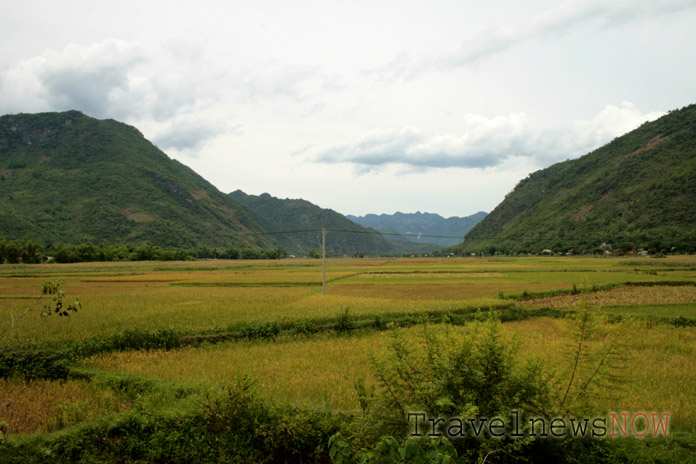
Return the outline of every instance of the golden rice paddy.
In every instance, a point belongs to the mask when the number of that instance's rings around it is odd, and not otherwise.
[[[321,261],[308,259],[290,259],[275,261],[224,261],[8,265],[0,266],[0,332],[0,347],[44,343],[69,343],[93,337],[105,337],[133,327],[151,331],[166,327],[193,334],[239,328],[251,323],[326,320],[348,310],[351,315],[362,316],[454,311],[464,308],[481,308],[514,302],[505,296],[616,284],[615,289],[534,299],[520,303],[529,308],[549,307],[577,310],[583,306],[597,313],[620,313],[624,315],[684,317],[696,319],[696,285],[623,286],[624,282],[696,281],[696,257],[611,259],[578,257],[500,258],[354,259],[329,259],[327,268],[328,294],[321,295]],[[219,387],[246,373],[254,376],[263,395],[280,402],[349,412],[358,406],[353,384],[361,378],[374,383],[369,359],[384,352],[393,331],[347,336],[318,335],[307,338],[284,337],[264,342],[233,342],[167,351],[109,353],[84,361],[89,367],[170,381]],[[597,402],[601,411],[672,411],[676,427],[696,432],[696,328],[627,320],[619,324],[601,323],[607,329],[620,329],[625,361],[612,403]],[[89,383],[3,380],[0,384],[0,400],[11,402],[12,410],[0,408],[0,417],[15,434],[46,430],[127,407]],[[540,355],[551,369],[561,371],[567,361],[566,348],[573,345],[572,324],[566,319],[539,318],[503,324],[505,331],[519,339],[521,355]],[[67,302],[78,298],[84,309],[68,318],[41,317],[41,284],[49,280],[62,280]],[[414,337],[419,328],[397,329]],[[76,402],[60,403],[60,398],[77,398]]]

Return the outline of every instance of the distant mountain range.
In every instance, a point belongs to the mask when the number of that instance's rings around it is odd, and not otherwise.
[[[580,158],[559,163],[534,173],[522,180],[489,215],[468,233],[460,251],[507,252],[539,252],[544,249],[560,252],[581,252],[608,249],[696,252],[696,104],[669,113],[654,122],[644,123],[641,127]]]
[[[144,138],[136,128],[113,120],[97,120],[76,111],[0,116],[0,240],[31,240],[42,244],[119,243],[151,244],[166,247],[267,248],[280,247],[298,255],[321,247],[319,228],[327,227],[327,247],[331,255],[374,254],[397,254],[432,251],[446,245],[459,252],[539,252],[543,249],[576,253],[611,248],[696,252],[696,105],[690,105],[651,122],[578,159],[559,163],[525,177],[490,214],[481,212],[465,218],[447,218],[429,213],[353,216],[346,217],[303,200],[278,199],[267,194],[256,196],[237,191],[226,195],[183,164],[173,160]],[[376,231],[417,237],[390,236],[388,241]],[[457,246],[458,238],[442,239],[430,236],[467,237]]]
[[[5,115],[0,119],[0,240],[30,240],[42,244],[121,243],[150,244],[164,247],[195,248],[201,247],[232,248],[282,248],[292,253],[302,254],[321,247],[321,227],[327,227],[327,250],[330,255],[375,254],[396,254],[438,248],[387,240],[376,231],[362,227],[332,210],[324,209],[303,200],[280,200],[269,195],[253,196],[240,191],[224,194],[189,168],[170,158],[146,139],[136,128],[113,120],[98,120],[76,111],[58,113]]]
[[[349,220],[344,216],[330,209],[324,209],[302,199],[280,199],[265,193],[258,196],[245,194],[241,189],[229,194],[230,198],[243,206],[246,213],[264,230],[269,232],[268,239],[278,246],[291,252],[302,253],[308,250],[321,248],[321,233],[318,229],[327,228],[327,253],[334,255],[350,255],[362,252],[368,254],[381,254],[395,252],[395,246],[376,231],[367,229]],[[290,231],[301,231],[293,233],[286,233]]]
[[[383,233],[406,234],[401,240],[407,240],[420,243],[431,243],[443,246],[450,246],[461,242],[466,233],[486,217],[487,213],[481,212],[465,217],[455,217],[445,218],[437,214],[416,212],[417,213],[405,213],[397,212],[393,214],[368,214],[364,216],[346,215],[347,218],[363,226],[372,228]],[[388,238],[397,238],[388,236]]]

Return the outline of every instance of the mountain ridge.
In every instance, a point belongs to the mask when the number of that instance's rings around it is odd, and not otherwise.
[[[393,253],[397,251],[395,246],[376,231],[365,228],[351,221],[341,214],[330,209],[320,207],[304,199],[281,199],[266,193],[259,195],[251,195],[239,190],[227,194],[243,206],[250,217],[269,233],[270,239],[279,246],[291,252],[304,253],[310,249],[321,249],[321,233],[317,230],[325,227],[330,230],[327,234],[327,252],[335,256],[359,254],[376,254]],[[293,232],[274,235],[273,232]]]
[[[435,213],[422,212],[410,213],[397,212],[393,214],[369,214],[362,216],[346,215],[347,218],[366,227],[371,227],[383,233],[389,233],[413,235],[404,238],[412,242],[431,243],[441,246],[451,246],[459,243],[466,233],[486,216],[485,212],[481,211],[469,216],[463,217],[454,216],[447,218]],[[425,235],[431,237],[417,237],[420,235]]]
[[[463,252],[537,253],[544,249],[560,252],[580,253],[605,250],[609,248],[627,250],[642,249],[657,252],[679,251],[696,252],[696,122],[696,105],[690,105],[650,122],[579,158],[558,163],[533,173],[521,181],[490,214],[467,234],[463,243],[454,249]]]
[[[257,234],[262,231],[246,214],[241,206],[232,201],[190,168],[170,158],[146,139],[136,128],[114,120],[99,120],[73,110],[68,112],[7,115],[0,117],[0,197],[5,200],[0,205],[0,235],[5,239],[31,240],[43,243],[64,243],[68,244],[113,242],[148,243],[170,247],[214,246],[219,247],[263,247],[271,245],[263,236]]]

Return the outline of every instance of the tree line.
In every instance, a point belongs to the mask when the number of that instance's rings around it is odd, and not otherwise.
[[[220,250],[216,248],[200,247],[195,249],[173,248],[165,248],[148,244],[113,244],[105,243],[97,245],[90,243],[85,243],[78,245],[43,245],[30,241],[8,241],[0,240],[0,264],[17,264],[22,263],[33,264],[45,262],[71,263],[82,262],[131,261],[173,261],[203,259],[280,259],[288,256],[285,250],[278,248],[270,249],[238,248],[231,248]]]

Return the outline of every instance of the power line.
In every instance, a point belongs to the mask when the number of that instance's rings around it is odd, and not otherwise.
[[[496,239],[502,242],[512,240],[519,240],[521,239],[535,241],[542,240],[546,241],[551,240],[559,240],[565,242],[572,242],[585,243],[600,240],[598,237],[581,237],[541,236],[530,237],[525,234],[512,234],[501,237],[495,236],[478,236],[469,240],[481,240]],[[425,234],[394,233],[364,230],[332,229],[326,228],[326,232],[348,233],[389,236],[396,236],[418,238],[432,238],[455,239],[464,241],[465,237],[459,236],[452,236]],[[240,232],[240,235],[260,236],[267,235],[274,235],[295,234],[317,232],[323,232],[320,227],[315,229],[291,230],[282,231]]]
[[[374,235],[402,236],[409,237],[444,238],[464,240],[464,237],[460,236],[446,236],[440,235],[418,234],[390,233],[375,231],[365,231],[341,229],[328,229],[327,227],[326,232],[352,233]],[[323,229],[306,229],[304,230],[280,231],[250,232],[241,232],[240,235],[252,235],[256,236],[261,235],[275,235],[301,233],[319,232]]]
[[[320,232],[322,229],[307,229],[305,230],[279,231],[273,231],[251,232],[240,232],[239,235],[251,235],[255,236],[268,235],[277,235],[288,234],[301,233],[316,232]]]

